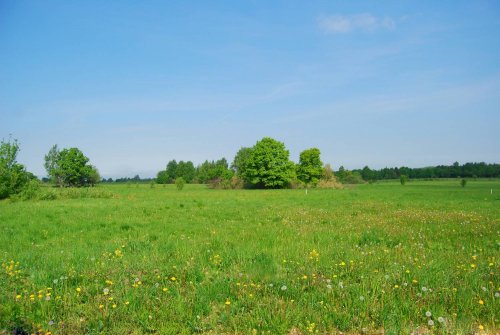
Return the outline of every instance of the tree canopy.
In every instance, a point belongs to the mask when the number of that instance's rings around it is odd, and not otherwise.
[[[250,156],[245,167],[246,170],[244,176],[245,181],[250,184],[260,188],[282,188],[287,186],[294,178],[294,164],[289,159],[289,152],[285,147],[284,143],[278,141],[268,137],[265,137],[254,145]]]
[[[97,184],[100,180],[99,174],[96,168],[88,163],[89,159],[77,148],[64,149],[59,152],[57,145],[54,145],[45,157],[45,167],[50,178],[55,185],[67,187],[77,187],[93,185]]]
[[[235,173],[237,177],[241,178],[243,179],[246,171],[246,167],[249,159],[251,156],[252,152],[252,148],[246,147],[242,147],[236,154],[232,164],[231,167]]]
[[[201,183],[213,182],[218,180],[229,179],[233,176],[233,171],[229,170],[227,160],[224,158],[216,161],[209,162],[208,160],[203,163],[197,167],[197,171],[196,171],[198,182]]]
[[[385,168],[378,170],[373,170],[366,166],[361,170],[353,170],[353,172],[360,172],[364,180],[398,179],[401,175],[405,175],[410,179],[433,178],[454,178],[465,177],[472,178],[476,177],[485,178],[491,178],[500,177],[500,164],[487,164],[483,162],[475,163],[468,163],[461,165],[457,162],[456,162],[451,165],[441,165],[430,167],[417,168],[401,167]]]
[[[300,154],[299,162],[297,166],[297,178],[306,184],[316,185],[321,177],[323,172],[323,164],[320,158],[320,150],[316,148],[312,148],[302,151]]]

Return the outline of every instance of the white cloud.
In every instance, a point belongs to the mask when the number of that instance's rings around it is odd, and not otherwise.
[[[319,18],[319,26],[327,33],[339,34],[340,33],[347,33],[358,30],[361,31],[374,31],[380,29],[393,29],[395,26],[395,21],[389,17],[379,18],[369,13],[362,13],[348,16],[336,15]]]

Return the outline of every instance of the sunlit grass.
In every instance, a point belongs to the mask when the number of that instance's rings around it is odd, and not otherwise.
[[[99,186],[107,196],[39,201],[0,202],[0,286],[0,328],[8,333],[17,328],[39,333],[174,334],[210,333],[215,334],[295,334],[347,332],[426,333],[444,333],[497,332],[500,289],[498,280],[499,258],[500,183],[496,181],[471,181],[463,189],[457,181],[435,182],[383,183],[339,190],[297,190],[249,191],[220,191],[189,184],[180,192],[173,186],[125,185]]]

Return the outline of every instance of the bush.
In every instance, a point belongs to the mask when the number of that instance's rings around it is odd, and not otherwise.
[[[298,179],[293,179],[289,184],[289,188],[294,189],[305,189],[307,185],[305,183]]]
[[[40,194],[40,183],[38,180],[34,179],[28,182],[19,195],[19,198],[23,200],[28,200],[35,199],[39,198]]]
[[[405,175],[401,175],[400,177],[400,181],[401,185],[405,185],[408,180],[408,177]]]
[[[340,183],[335,179],[326,180],[321,178],[316,187],[322,189],[343,189],[343,185]]]
[[[40,193],[38,200],[56,200],[57,198],[57,194],[54,190],[50,189],[45,192]]]
[[[346,171],[343,181],[344,184],[360,184],[364,183],[364,181],[359,173],[357,172]]]
[[[244,181],[236,176],[233,176],[230,181],[231,187],[233,189],[240,189],[244,188]]]
[[[233,189],[232,179],[216,178],[209,181],[208,182],[208,187],[214,189]]]
[[[330,164],[326,164],[323,168],[322,174],[321,178],[316,186],[317,188],[328,189],[341,189],[343,188],[342,184],[338,181],[334,174]]]
[[[461,179],[461,182],[460,183],[462,187],[465,187],[467,183],[467,180],[465,179]]]
[[[184,178],[180,177],[178,177],[177,179],[176,177],[175,183],[176,187],[179,191],[182,190],[186,182],[185,182]]]

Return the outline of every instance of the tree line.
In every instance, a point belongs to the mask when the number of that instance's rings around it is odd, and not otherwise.
[[[175,183],[180,186],[186,183],[194,183],[207,184],[214,188],[265,188],[269,189],[310,187],[331,188],[340,188],[340,183],[353,184],[386,179],[401,179],[399,180],[430,178],[500,178],[500,164],[468,163],[461,165],[457,162],[449,166],[441,165],[433,167],[417,168],[402,167],[384,168],[379,170],[371,169],[366,165],[363,169],[347,170],[342,166],[334,173],[329,164],[323,165],[319,148],[312,148],[301,151],[298,164],[289,159],[289,152],[283,143],[269,137],[265,137],[251,147],[242,147],[236,154],[231,164],[224,158],[218,160],[206,161],[196,167],[191,161],[182,161],[170,160],[162,171],[158,172],[156,178],[141,179],[138,175],[132,178],[117,178],[115,182],[148,182],[162,184]],[[60,149],[55,144],[45,156],[44,166],[48,176],[42,180],[59,187],[74,187],[93,186],[100,182],[113,182],[111,178],[102,180],[96,167],[90,164],[89,159],[77,148],[68,148]],[[0,199],[25,192],[34,192],[41,182],[21,164],[17,162],[17,155],[20,149],[18,141],[10,138],[0,142]]]
[[[214,161],[206,161],[195,167],[191,161],[186,162],[173,160],[169,161],[164,169],[157,173],[156,182],[160,184],[173,183],[180,178],[188,183],[195,183],[208,184],[215,188],[284,188],[299,185],[315,187],[323,176],[324,167],[321,161],[319,149],[315,148],[304,150],[300,155],[300,159],[298,164],[293,163],[289,158],[289,152],[283,143],[266,136],[252,147],[243,147],[237,153],[231,165],[224,158]]]
[[[366,166],[362,169],[354,170],[351,172],[357,174],[365,181],[383,180],[392,179],[398,179],[402,176],[405,176],[410,179],[424,179],[447,178],[496,178],[500,177],[500,164],[488,164],[483,162],[475,163],[466,163],[462,165],[456,162],[448,166],[442,165],[431,167],[416,168],[402,167],[385,168],[378,170],[373,170]],[[340,181],[343,179],[345,169],[341,166],[336,174]]]

